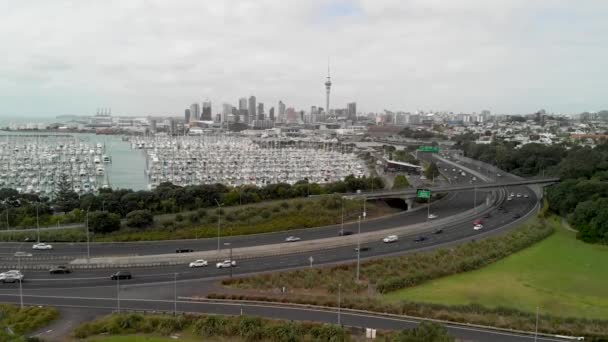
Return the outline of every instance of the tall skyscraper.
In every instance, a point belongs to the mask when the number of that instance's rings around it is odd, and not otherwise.
[[[269,111],[269,119],[274,122],[275,120],[275,112],[274,114],[275,110],[274,107],[271,107]]]
[[[285,115],[286,111],[286,107],[284,103],[281,101],[279,101],[278,108],[278,118],[280,122],[286,122],[286,118]]]
[[[328,62],[328,70],[327,79],[325,83],[326,93],[326,109],[328,115],[330,111],[330,90],[331,86],[330,71],[329,59]]]
[[[200,116],[201,112],[200,110],[200,106],[198,103],[194,103],[190,105],[190,111],[191,117],[190,115],[191,120],[197,121],[200,120]]]
[[[185,122],[188,123],[190,122],[191,117],[191,113],[190,109],[185,109],[185,114],[184,112],[185,118]]]
[[[203,102],[203,106],[202,111],[201,120],[206,121],[211,121],[212,119],[212,105],[211,101],[206,100],[208,101]]]
[[[248,113],[249,117],[249,122],[256,120],[256,97],[254,96],[250,96],[249,99],[249,104],[248,109],[249,109]]]
[[[249,122],[248,117],[248,105],[247,98],[239,98],[238,102],[239,104],[238,109],[238,113],[241,122],[246,124]]]
[[[289,123],[295,123],[298,121],[297,114],[294,108],[292,107],[290,107],[286,109],[286,122]]]
[[[257,119],[260,120],[264,120],[264,104],[260,102],[257,107]]]
[[[355,121],[356,119],[357,112],[356,111],[356,102],[352,102],[347,104],[347,116],[349,120],[351,120]]]
[[[232,110],[233,106],[232,105],[228,103],[224,103],[222,107],[222,113],[220,122],[227,122],[228,120],[228,116],[232,114]]]

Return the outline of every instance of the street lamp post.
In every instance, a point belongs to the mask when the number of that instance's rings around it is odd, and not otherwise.
[[[39,202],[36,202],[36,214],[37,232],[37,241],[39,244],[40,240],[40,234],[39,217]]]
[[[343,235],[344,231],[344,197],[342,197],[341,200],[341,232]]]
[[[539,308],[537,305],[536,312],[536,318],[535,331],[534,342],[538,341],[537,340],[538,330],[539,312]]]
[[[360,279],[360,257],[361,247],[360,243],[361,225],[361,216],[359,216],[358,225],[357,245],[357,263],[356,276],[356,280],[359,281]]]
[[[473,207],[475,211],[476,212],[477,212],[476,201],[477,194],[476,193],[476,184],[474,187],[474,200]]]
[[[224,245],[230,248],[230,254],[229,258],[230,262],[231,263],[229,269],[230,267],[230,278],[234,277],[233,276],[233,272],[232,261],[233,263],[232,256],[232,244],[229,242],[225,242]]]
[[[177,278],[178,272],[174,273],[174,316],[177,315]]]
[[[86,216],[85,228],[86,230],[87,248],[87,262],[90,263],[90,247],[89,228],[89,217],[90,205],[87,209]]]
[[[23,297],[22,284],[22,280],[20,277],[19,282],[19,286],[20,302],[20,308],[23,309],[24,307]]]
[[[339,283],[338,286],[338,325],[341,325],[341,283]]]
[[[117,280],[117,312],[120,313],[120,277],[118,274],[116,278]]]
[[[216,200],[218,199],[214,199],[218,207],[218,218],[217,237],[217,251],[219,252],[221,248],[220,243],[220,238],[221,220],[221,204]]]

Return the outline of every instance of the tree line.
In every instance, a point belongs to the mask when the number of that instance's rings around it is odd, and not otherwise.
[[[315,195],[354,192],[358,190],[384,189],[384,183],[380,177],[357,177],[350,175],[342,181],[325,184],[312,183],[305,179],[294,184],[279,183],[258,187],[248,185],[232,187],[221,184],[179,186],[169,183],[163,183],[153,190],[109,189],[101,189],[98,194],[79,195],[73,192],[70,182],[64,177],[58,183],[58,190],[53,199],[31,194],[21,194],[13,189],[0,189],[0,227],[34,227],[38,224],[42,226],[84,221],[87,211],[94,217],[101,216],[105,225],[114,225],[122,219],[127,219],[127,226],[141,226],[151,222],[151,215],[183,212],[202,208],[215,207],[219,203],[226,206],[254,203],[269,200],[287,199]]]
[[[566,218],[572,227],[578,231],[577,237],[585,242],[608,244],[608,143],[599,144],[593,147],[573,145],[566,143],[549,146],[535,143],[518,146],[515,142],[496,141],[490,144],[474,144],[475,134],[466,134],[456,138],[457,145],[464,150],[465,156],[492,164],[508,172],[527,177],[543,175],[560,177],[561,183],[546,188],[546,199],[550,210]]]

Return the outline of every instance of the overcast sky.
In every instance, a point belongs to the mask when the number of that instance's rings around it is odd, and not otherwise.
[[[327,59],[331,60],[332,91],[331,108],[344,108],[347,102],[357,101],[359,111],[406,110],[490,111],[497,113],[529,113],[544,107],[549,112],[572,113],[608,109],[608,0],[363,0],[359,1],[213,0],[118,0],[65,0],[7,1],[0,1],[0,117],[37,117],[67,114],[94,114],[98,107],[112,107],[114,115],[136,115],[181,114],[188,104],[210,98],[215,112],[220,112],[223,101],[237,105],[238,97],[254,95],[269,108],[282,100],[289,106],[308,110],[311,105],[324,106]]]

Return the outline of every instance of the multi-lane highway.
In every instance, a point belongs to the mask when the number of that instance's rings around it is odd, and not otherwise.
[[[471,217],[454,221],[438,234],[433,234],[432,226],[424,233],[400,234],[398,242],[386,244],[378,240],[364,245],[370,249],[360,254],[362,259],[375,258],[450,245],[500,232],[521,220],[536,207],[538,200],[534,192],[524,186],[500,190],[504,193],[522,194],[507,202],[504,195],[496,206]],[[26,270],[21,292],[25,303],[32,304],[103,307],[115,307],[103,301],[112,302],[117,293],[116,282],[109,279],[109,275],[117,269],[105,268],[104,269],[76,270],[73,274],[51,275],[46,271]],[[192,270],[184,264],[180,265],[149,267],[132,269],[133,279],[120,282],[125,304],[137,308],[151,308],[164,310],[165,301],[173,295],[175,284],[179,283],[179,295],[185,296],[201,294],[201,286],[209,286],[207,281],[228,276],[230,269],[216,269],[213,265]],[[248,274],[309,266],[311,256],[315,265],[348,262],[356,258],[355,245],[337,248],[321,249],[303,254],[292,254],[237,260],[238,266],[232,269],[234,275]],[[197,251],[216,250],[217,239],[194,240],[135,243],[95,243],[91,245],[91,256],[146,255],[173,253],[179,248],[189,248]],[[261,246],[283,242],[286,236],[295,235],[305,240],[337,238],[341,225],[327,227],[245,236],[223,237],[221,243],[230,242],[233,247]],[[34,256],[46,256],[48,263],[60,263],[52,259],[58,257],[76,257],[86,254],[86,244],[55,244],[53,251],[31,251],[31,244],[14,244],[0,245],[0,263],[13,262],[11,256],[17,251],[33,252]],[[485,201],[485,192],[464,191],[451,194],[431,206],[430,212],[444,218],[469,210]],[[423,209],[366,221],[361,224],[362,233],[410,225],[427,221],[427,210]],[[0,284],[0,302],[14,302],[19,300],[19,284]],[[440,165],[441,171],[453,182],[471,182],[470,177],[461,177],[458,167]],[[201,312],[218,312],[203,304],[182,302],[182,310]],[[307,317],[311,320],[319,320],[316,314],[298,312],[279,317]],[[473,220],[483,218],[484,229],[477,231],[473,230]],[[358,228],[356,223],[344,224],[344,229],[356,233]],[[266,315],[266,311],[251,307],[251,313]],[[380,319],[377,328],[393,323]],[[415,241],[421,234],[425,237],[425,241]],[[503,341],[520,340],[510,337]],[[500,341],[493,334],[491,340]],[[468,332],[469,338],[477,335]],[[105,298],[98,301],[93,298]]]

